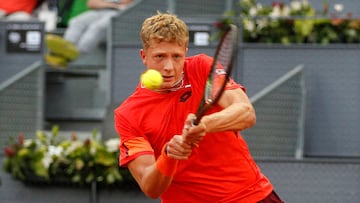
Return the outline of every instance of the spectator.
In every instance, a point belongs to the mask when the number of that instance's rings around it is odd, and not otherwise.
[[[106,42],[107,28],[111,18],[119,14],[119,11],[123,10],[134,0],[123,0],[119,1],[109,0],[88,0],[87,4],[90,10],[84,12],[76,16],[70,20],[69,25],[65,32],[63,37],[49,33],[46,37],[46,41],[49,52],[45,57],[46,62],[51,66],[62,67],[66,67],[69,62],[74,60],[81,54],[85,54],[91,52],[100,44]]]
[[[120,166],[127,166],[144,193],[151,198],[156,198],[160,197],[163,203],[255,203],[281,203],[282,201],[274,191],[273,186],[269,180],[260,170],[253,159],[245,141],[239,131],[252,127],[256,121],[255,113],[243,86],[230,79],[227,84],[224,93],[216,106],[211,109],[209,114],[203,116],[198,126],[193,125],[193,120],[204,91],[213,58],[203,54],[187,57],[189,34],[186,24],[174,15],[158,13],[157,15],[147,18],[142,25],[141,34],[143,45],[140,54],[142,61],[146,68],[158,70],[163,76],[163,83],[159,89],[151,90],[147,89],[140,83],[133,94],[127,99],[114,111],[115,127],[121,138],[120,151]]]
[[[29,20],[32,18],[32,14],[34,10],[38,4],[38,0],[1,0],[0,3],[0,19],[13,20],[18,20],[20,21],[25,20]]]

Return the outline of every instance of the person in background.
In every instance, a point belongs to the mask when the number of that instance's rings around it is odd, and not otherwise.
[[[0,3],[0,21],[1,19],[10,20],[14,20],[21,21],[28,20],[32,19],[32,14],[34,10],[38,4],[38,0],[1,0]]]
[[[77,59],[79,55],[89,53],[102,43],[106,42],[107,28],[111,18],[119,14],[119,11],[126,9],[133,0],[121,0],[117,1],[111,0],[88,0],[87,5],[90,9],[76,16],[70,20],[69,25],[64,34],[63,37],[57,35],[51,34],[46,35],[46,42],[49,53],[45,55],[45,59],[48,65],[58,67],[66,67],[68,63]]]
[[[205,54],[200,54],[187,57],[189,33],[186,23],[171,13],[159,13],[144,20],[142,27],[141,36],[143,47],[140,51],[140,56],[146,69],[155,69],[162,74],[163,82],[160,88],[154,90],[146,89],[140,82],[134,92],[118,107],[114,111],[115,128],[121,138],[120,149],[120,166],[127,167],[142,190],[148,197],[156,199],[160,197],[163,203],[278,203],[283,202],[274,191],[274,187],[266,176],[262,173],[252,157],[245,141],[239,132],[251,127],[257,122],[255,112],[243,86],[230,79],[227,84],[224,92],[217,105],[212,108],[208,114],[203,117],[198,125],[192,125],[197,109],[203,96],[205,86],[213,59]]]

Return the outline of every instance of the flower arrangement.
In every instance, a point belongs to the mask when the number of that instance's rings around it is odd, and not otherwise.
[[[4,170],[12,175],[16,179],[26,182],[39,183],[54,183],[82,185],[86,185],[94,182],[105,185],[111,185],[124,183],[133,181],[127,169],[119,168],[118,161],[119,149],[118,151],[119,139],[110,139],[104,142],[98,139],[96,130],[93,131],[92,137],[81,141],[74,132],[68,139],[61,139],[58,133],[59,129],[58,126],[54,126],[51,132],[51,136],[42,131],[37,131],[35,139],[24,139],[24,134],[19,134],[17,140],[10,138],[10,145],[4,148],[5,154],[4,165]]]
[[[360,43],[360,19],[352,19],[352,13],[343,14],[344,6],[341,4],[334,4],[334,13],[329,13],[329,3],[324,2],[322,11],[316,11],[307,0],[292,0],[287,4],[280,2],[274,2],[270,5],[259,3],[254,0],[239,0],[235,9],[226,13],[224,18],[217,22],[215,26],[220,30],[218,37],[222,32],[227,24],[231,23],[239,17],[241,21],[243,30],[243,42],[272,43],[290,44],[291,43],[318,43],[322,44],[337,43]]]

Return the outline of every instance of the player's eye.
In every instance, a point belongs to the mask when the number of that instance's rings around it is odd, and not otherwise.
[[[156,54],[155,59],[159,60],[163,58],[165,56],[161,55],[157,55]]]
[[[181,58],[181,55],[174,55],[173,58],[177,60]]]

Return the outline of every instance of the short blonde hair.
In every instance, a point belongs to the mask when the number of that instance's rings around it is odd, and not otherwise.
[[[157,14],[148,18],[143,22],[141,32],[141,37],[144,49],[148,49],[152,42],[153,41],[158,42],[177,42],[179,45],[187,47],[189,39],[189,33],[188,28],[184,21],[180,19],[175,15],[167,13],[156,12]]]

